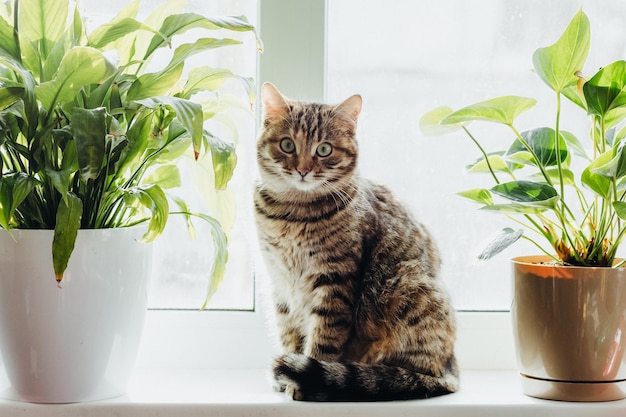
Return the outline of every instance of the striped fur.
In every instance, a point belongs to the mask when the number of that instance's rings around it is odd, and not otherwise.
[[[295,102],[286,99],[269,83],[261,90],[265,115],[257,149],[261,180],[255,192],[255,209],[260,242],[272,281],[276,315],[284,354],[274,361],[274,375],[277,388],[297,400],[328,401],[362,401],[425,398],[458,390],[458,372],[454,355],[455,327],[453,310],[439,275],[440,256],[428,232],[391,194],[387,188],[364,179],[357,173],[358,146],[355,137],[356,122],[361,108],[361,98],[355,95],[337,106]]]

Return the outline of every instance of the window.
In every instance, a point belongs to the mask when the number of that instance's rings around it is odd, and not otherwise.
[[[360,118],[361,172],[391,186],[435,235],[443,256],[443,274],[451,291],[456,308],[460,310],[509,310],[511,297],[509,266],[510,257],[538,252],[532,245],[520,241],[492,260],[478,264],[475,255],[489,235],[510,224],[500,216],[478,211],[477,206],[456,196],[456,192],[486,185],[477,174],[464,174],[463,168],[481,155],[462,133],[439,137],[422,137],[418,125],[421,115],[441,105],[448,105],[455,109],[490,98],[511,94],[539,98],[539,104],[518,121],[535,126],[538,120],[544,119],[547,126],[552,124],[554,97],[532,70],[532,53],[539,47],[548,46],[556,41],[582,3],[591,23],[592,48],[584,73],[592,75],[599,66],[624,57],[626,32],[623,22],[624,5],[620,1],[582,2],[578,0],[554,1],[445,0],[434,2],[399,0],[391,2],[376,0],[363,7],[358,0],[328,1],[328,50],[327,99],[336,103],[357,92],[364,96],[364,110]],[[471,130],[492,150],[499,150],[498,134],[511,135],[506,129],[498,130],[498,126],[474,124]],[[580,110],[572,107],[565,108],[562,126],[571,126]],[[577,132],[586,132],[584,124]]]
[[[477,153],[463,136],[423,138],[417,124],[423,113],[444,103],[456,108],[490,97],[507,94],[534,96],[545,90],[532,71],[531,55],[535,48],[553,43],[581,4],[574,0],[509,1],[491,0],[442,0],[435,2],[400,0],[389,2],[370,0],[366,7],[357,0],[259,0],[260,35],[266,45],[262,56],[250,52],[251,66],[239,72],[254,76],[257,56],[260,62],[257,80],[274,82],[288,97],[335,102],[360,92],[365,103],[360,122],[361,170],[365,175],[389,184],[435,234],[444,255],[444,274],[459,310],[509,310],[509,258],[526,250],[518,244],[485,265],[475,264],[472,250],[492,231],[496,231],[504,224],[499,217],[482,215],[471,204],[454,196],[455,192],[472,187],[477,178],[463,174],[463,168]],[[246,276],[244,287],[252,289],[252,260],[242,261],[231,247],[231,271],[211,307],[240,306],[239,301],[229,304],[224,295],[230,285],[255,312],[228,312],[150,311],[138,366],[197,368],[205,367],[230,368],[265,367],[273,351],[267,332],[272,325],[264,322],[265,296],[241,290],[235,277]],[[458,353],[462,367],[513,367],[512,338],[507,314],[460,313]],[[588,71],[601,64],[625,56],[626,26],[622,25],[623,6],[619,0],[585,3],[585,11],[591,19],[593,45],[604,44],[604,48],[591,47],[595,55],[588,59]],[[244,202],[249,198],[250,182],[256,170],[254,163],[255,121],[248,117],[240,136],[238,176],[232,183]],[[187,9],[210,14],[217,3],[229,8],[218,14],[245,14],[255,22],[257,1],[191,1]],[[188,293],[181,292],[182,304],[196,310],[202,301],[204,277],[195,270]],[[105,16],[127,0],[104,2],[82,0],[82,7]],[[246,252],[253,253],[252,222],[240,222],[240,231],[233,233],[233,244],[240,235]],[[172,290],[165,285],[160,296],[154,295],[161,283],[152,287],[152,304],[167,309]],[[164,235],[159,244],[164,254],[188,238],[182,233],[178,236]],[[202,268],[190,260],[189,264],[168,273],[170,277],[186,267]],[[551,97],[540,97],[545,108],[551,108]],[[541,106],[532,111],[533,117],[541,117]],[[166,274],[161,281],[174,283]],[[256,283],[267,281],[261,273]]]

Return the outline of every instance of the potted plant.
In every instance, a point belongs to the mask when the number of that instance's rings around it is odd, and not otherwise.
[[[514,258],[514,299],[512,308],[519,361],[526,394],[546,398],[572,400],[607,400],[625,397],[626,369],[624,362],[624,326],[626,318],[626,271],[623,260],[617,258],[618,249],[626,234],[626,130],[623,126],[626,115],[626,61],[618,61],[605,66],[590,77],[584,75],[584,66],[590,47],[590,27],[587,16],[580,9],[555,44],[536,50],[532,58],[535,73],[555,94],[554,127],[534,127],[520,132],[516,126],[516,118],[536,105],[536,99],[516,96],[503,96],[471,105],[455,111],[447,107],[440,107],[422,116],[420,124],[424,134],[439,134],[462,129],[480,150],[480,158],[470,166],[475,171],[485,172],[492,186],[459,192],[462,196],[482,205],[482,209],[506,215],[517,227],[503,229],[479,256],[488,259],[521,238],[530,241],[542,252],[542,256]],[[511,140],[506,147],[495,151],[484,149],[468,124],[473,121],[493,122],[510,127]],[[589,140],[582,141],[583,132],[571,132],[561,125],[561,104],[564,99],[572,101],[589,122]]]
[[[228,108],[216,92],[227,79],[239,80],[252,101],[253,82],[224,68],[200,67],[183,72],[187,57],[217,48],[241,43],[236,39],[212,37],[211,33],[255,32],[244,17],[212,18],[182,11],[181,3],[173,0],[162,4],[143,21],[138,20],[139,0],[132,1],[111,21],[88,32],[77,3],[66,0],[16,0],[0,4],[0,230],[0,339],[5,365],[17,398],[40,402],[71,402],[121,395],[136,353],[146,307],[150,260],[149,243],[161,234],[172,212],[210,222],[215,243],[214,267],[210,273],[207,299],[214,293],[223,275],[226,258],[226,236],[217,220],[205,213],[192,213],[183,200],[167,192],[181,183],[176,161],[188,157],[211,164],[215,188],[225,188],[236,165],[235,147],[205,129],[204,122]],[[172,39],[191,29],[203,30],[198,39],[172,48]],[[153,61],[156,53],[171,49],[164,66]]]

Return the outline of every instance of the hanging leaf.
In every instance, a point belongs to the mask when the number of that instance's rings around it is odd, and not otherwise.
[[[193,95],[202,91],[217,91],[227,79],[235,79],[239,81],[247,93],[251,104],[255,101],[256,94],[254,81],[252,78],[240,76],[227,69],[204,66],[205,67],[194,68],[189,72],[189,76],[180,97],[188,99]]]
[[[191,29],[200,28],[212,30],[225,29],[236,31],[251,31],[256,33],[254,28],[243,16],[237,17],[211,18],[192,13],[182,13],[167,17],[158,32],[164,36],[154,36],[147,49],[144,59],[150,57],[154,52],[157,49],[168,44],[174,35],[182,34]]]
[[[54,271],[57,282],[61,281],[74,248],[79,228],[80,228],[83,207],[82,202],[75,194],[68,192],[61,200],[57,209],[56,220],[52,245],[52,251]]]
[[[136,201],[151,212],[150,218],[147,231],[141,239],[145,242],[151,242],[161,235],[166,225],[169,213],[169,204],[166,196],[161,187],[156,184],[138,186],[125,192],[124,197],[130,206]]]
[[[228,260],[228,253],[227,249],[228,245],[228,240],[219,221],[208,215],[194,213],[194,216],[196,216],[207,222],[211,227],[211,234],[215,243],[212,269],[209,275],[209,284],[207,288],[207,293],[205,301],[201,309],[206,308],[209,302],[219,287],[224,277],[226,269],[226,264]]]
[[[488,243],[478,256],[478,260],[489,260],[519,240],[523,233],[522,229],[515,230],[510,228],[505,228],[491,237]]]
[[[230,143],[224,141],[205,131],[205,135],[208,141],[210,147],[214,174],[215,178],[215,188],[218,190],[222,190],[226,188],[227,184],[230,180],[232,178],[237,161],[237,156],[235,152],[235,147]]]

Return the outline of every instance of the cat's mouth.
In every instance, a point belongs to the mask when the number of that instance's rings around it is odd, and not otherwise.
[[[308,175],[302,176],[298,174],[298,175],[292,177],[290,183],[293,184],[296,189],[303,191],[310,191],[318,187],[319,183],[313,179]]]

